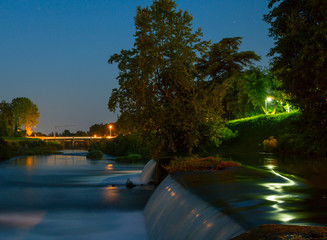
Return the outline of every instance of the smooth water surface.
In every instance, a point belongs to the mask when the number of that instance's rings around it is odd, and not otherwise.
[[[311,160],[298,157],[281,157],[263,154],[263,155],[239,157],[235,156],[229,159],[240,162],[243,166],[239,168],[235,168],[214,172],[203,172],[182,174],[178,174],[174,176],[177,181],[196,195],[217,208],[226,215],[230,216],[248,230],[262,224],[286,224],[327,226],[327,163],[321,160]]]
[[[207,171],[176,173],[171,174],[156,190],[146,205],[145,212],[146,221],[149,234],[152,239],[172,240],[191,239],[197,240],[208,239],[227,240],[263,224],[308,225],[327,226],[327,208],[326,163],[322,161],[312,161],[297,157],[293,158],[288,157],[282,158],[267,154],[252,156],[233,157],[225,160],[234,160],[242,163],[242,167],[233,167],[217,171]]]
[[[113,159],[101,160],[87,160],[84,152],[74,151],[65,151],[65,155],[31,156],[14,159],[0,164],[0,240],[11,240],[86,239],[147,239],[143,214],[143,209],[154,188],[150,186],[139,186],[129,190],[123,185],[116,185],[102,184],[103,180],[109,177],[139,173],[144,165],[124,165],[116,164]]]

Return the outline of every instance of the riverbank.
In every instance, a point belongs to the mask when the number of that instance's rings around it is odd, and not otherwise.
[[[325,143],[321,142],[312,135],[309,130],[304,130],[300,111],[299,112],[285,113],[273,115],[262,115],[254,117],[234,120],[228,122],[227,127],[234,132],[237,132],[237,137],[224,142],[218,149],[219,153],[227,155],[232,154],[266,152],[270,153],[291,154],[312,154],[322,156],[326,156],[326,148],[324,147]]]
[[[2,160],[6,160],[16,156],[31,155],[42,155],[54,153],[62,149],[62,145],[58,142],[54,141],[48,142],[43,141],[39,139],[17,138],[11,138],[7,137],[9,138],[0,138],[0,161]]]

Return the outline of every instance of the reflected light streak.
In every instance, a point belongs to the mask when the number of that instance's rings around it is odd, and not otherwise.
[[[109,186],[105,188],[104,193],[105,200],[110,202],[115,201],[118,199],[119,193],[117,191],[118,188],[115,186]]]
[[[33,160],[31,156],[28,156],[26,159],[26,164],[28,168],[31,168],[33,164]]]
[[[275,209],[274,213],[275,212],[278,219],[279,220],[283,222],[288,222],[296,218],[295,217],[287,213],[281,213],[285,211],[285,209],[280,205],[282,204],[288,199],[296,197],[294,196],[296,195],[287,194],[283,194],[284,192],[284,187],[289,187],[297,185],[294,181],[276,172],[276,171],[273,169],[277,167],[273,165],[266,165],[266,166],[274,175],[279,177],[286,181],[284,182],[286,183],[266,183],[261,185],[273,191],[274,191],[278,193],[278,195],[269,195],[264,198],[269,201],[276,203],[275,204],[271,206]]]
[[[46,214],[46,212],[40,212],[22,213],[14,212],[12,213],[0,213],[0,225],[2,225],[14,227],[27,230],[31,229],[36,225],[40,223]]]
[[[106,170],[113,170],[113,164],[108,164],[106,168],[108,169]]]

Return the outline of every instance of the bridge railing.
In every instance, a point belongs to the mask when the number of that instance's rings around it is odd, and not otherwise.
[[[36,136],[32,137],[26,137],[32,139],[50,140],[96,140],[107,139],[111,139],[116,137],[118,136],[92,136],[94,137],[88,136],[73,136],[69,137],[61,136],[52,137],[42,136]]]

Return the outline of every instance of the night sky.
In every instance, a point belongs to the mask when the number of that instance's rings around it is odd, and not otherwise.
[[[32,100],[39,108],[40,116],[39,123],[34,131],[49,133],[53,131],[55,126],[67,126],[57,129],[58,133],[68,128],[72,133],[78,130],[87,131],[92,124],[99,123],[107,123],[116,121],[117,113],[111,113],[107,108],[107,103],[112,89],[118,87],[116,77],[118,73],[117,65],[110,65],[106,62],[112,54],[117,53],[122,49],[131,49],[134,42],[133,35],[135,31],[133,19],[135,15],[137,6],[150,6],[153,0],[61,0],[0,0],[0,101],[4,100],[8,102],[17,97],[26,97]],[[268,59],[266,55],[273,44],[273,40],[268,37],[268,26],[263,20],[263,14],[268,12],[267,5],[269,1],[261,0],[177,0],[178,8],[186,10],[193,15],[194,28],[202,27],[205,39],[216,43],[225,37],[243,37],[242,50],[253,50],[263,58],[257,65],[268,66]]]

